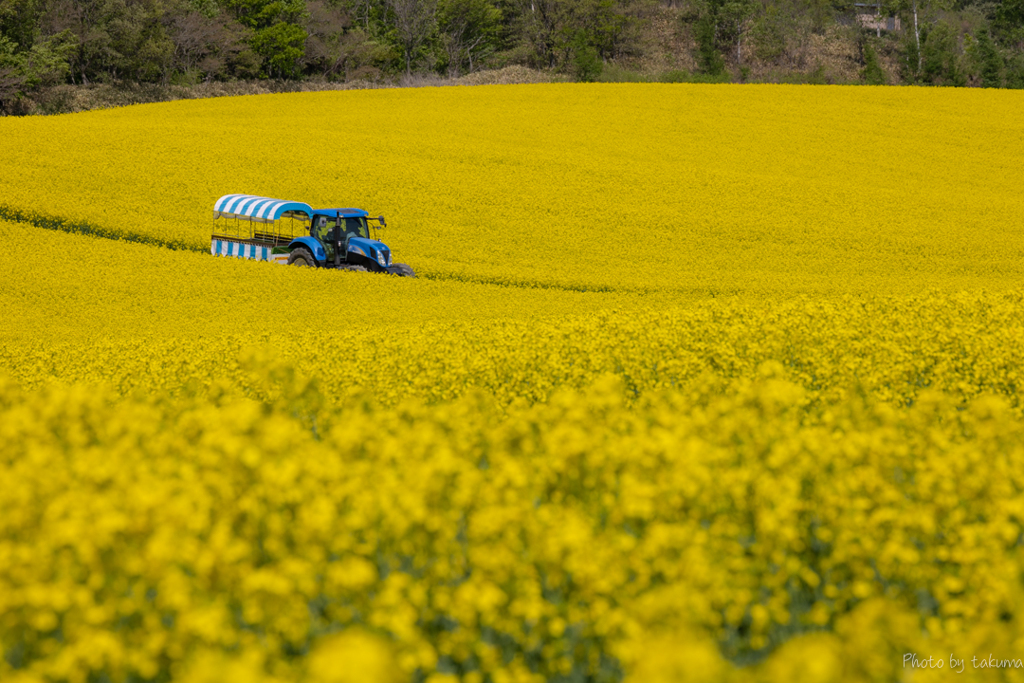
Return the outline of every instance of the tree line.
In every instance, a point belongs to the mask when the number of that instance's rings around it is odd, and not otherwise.
[[[587,57],[616,57],[629,47],[629,27],[636,22],[629,0],[0,0],[0,67],[8,80],[22,78],[27,86],[59,82],[82,83],[119,81],[184,83],[215,79],[322,77],[334,81],[416,71],[433,71],[454,76],[491,65],[500,53],[502,62],[559,69],[582,51]]]
[[[871,84],[894,83],[926,85],[1024,88],[1024,0],[795,0],[696,0],[683,19],[692,22],[697,64],[705,73],[723,73],[730,67],[743,74],[744,46],[747,50],[746,62],[791,62],[801,52],[793,46],[807,43],[808,36],[826,33],[830,26],[843,26],[847,40],[855,45],[862,81]],[[893,68],[887,73],[879,63],[883,55]]]
[[[883,33],[855,25],[845,33],[856,42],[865,82],[893,81],[879,65],[879,58],[898,64],[898,83],[1024,87],[1024,0],[863,0],[631,0],[0,0],[0,103],[55,84],[128,83],[193,84],[208,81],[256,79],[322,79],[330,81],[395,78],[402,74],[431,73],[454,77],[481,69],[519,64],[584,80],[598,79],[608,64],[639,64],[651,58],[692,65],[693,76],[745,80],[753,63],[804,68],[810,37],[849,23],[864,11],[901,19],[901,31]],[[677,39],[676,48],[665,47],[665,30]]]

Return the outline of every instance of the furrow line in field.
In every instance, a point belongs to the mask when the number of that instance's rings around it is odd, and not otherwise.
[[[88,235],[112,240],[136,243],[178,250],[201,252],[209,250],[190,243],[173,240],[166,240],[155,237],[126,232],[83,221],[26,211],[4,204],[0,204],[0,219],[28,224],[45,229],[70,233]]]
[[[418,277],[428,280],[441,281],[455,281],[474,284],[492,285],[501,287],[521,289],[547,289],[574,292],[589,293],[634,293],[639,294],[646,293],[648,289],[624,286],[593,285],[560,283],[525,280],[518,280],[512,281],[498,277],[489,277],[477,275],[439,271],[430,271],[422,273],[418,273]]]
[[[26,211],[6,204],[0,204],[0,220],[18,222],[49,230],[166,248],[174,250],[208,253],[208,249],[194,244],[123,231],[84,221]],[[509,280],[496,277],[434,270],[418,274],[421,279],[436,281],[456,281],[473,284],[490,285],[513,289],[540,289],[587,293],[627,293],[642,294],[648,292],[646,288],[617,286],[556,283],[537,280]]]

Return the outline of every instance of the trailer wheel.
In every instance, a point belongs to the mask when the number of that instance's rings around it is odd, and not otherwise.
[[[315,266],[315,261],[309,251],[303,248],[297,248],[290,253],[287,261],[288,265],[306,266],[309,267]]]
[[[415,278],[416,276],[412,268],[406,264],[394,264],[386,270],[391,274],[406,277]]]

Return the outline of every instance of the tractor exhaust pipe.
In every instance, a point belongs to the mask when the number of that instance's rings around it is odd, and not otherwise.
[[[340,212],[336,212],[336,217],[334,235],[335,248],[334,261],[335,268],[339,268],[341,264],[341,248],[342,244],[341,237],[341,223]],[[347,259],[347,253],[346,255],[346,261]]]

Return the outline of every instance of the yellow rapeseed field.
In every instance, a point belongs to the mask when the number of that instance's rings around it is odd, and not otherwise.
[[[1024,200],[1018,188],[1024,145],[1019,124],[1024,92],[845,87],[556,84],[310,93],[175,102],[56,117],[30,117],[0,121],[0,199],[7,206],[207,250],[213,204],[221,195],[236,192],[304,201],[316,206],[354,205],[390,219],[386,239],[398,258],[430,277],[587,289],[664,290],[697,297],[742,292],[904,293],[940,287],[1014,286],[1024,273],[1018,236]]]
[[[538,682],[1024,680],[1024,458],[1022,234],[1020,93],[913,89],[560,84],[556,85],[341,92],[183,102],[48,118],[0,120],[0,216],[93,231],[101,238],[0,219],[0,307],[0,681],[372,682],[487,683]],[[280,266],[209,256],[210,211],[218,195],[236,191],[366,209],[389,217],[385,241],[423,276],[416,279]]]

